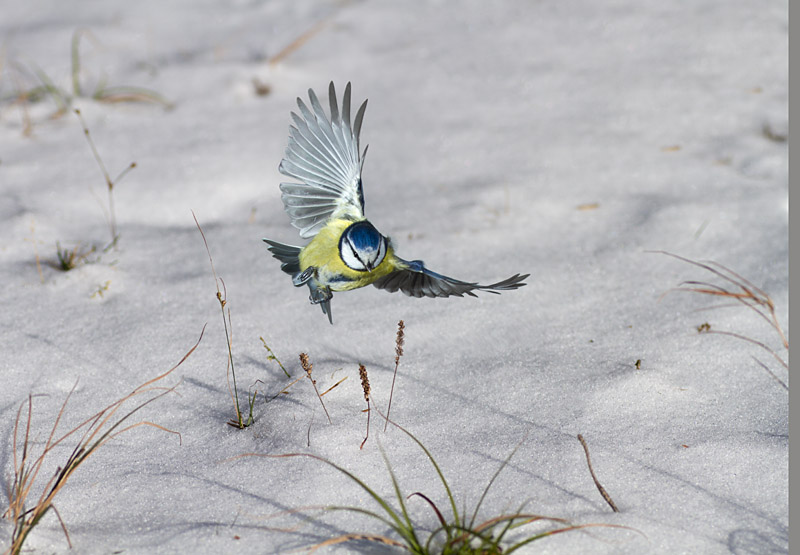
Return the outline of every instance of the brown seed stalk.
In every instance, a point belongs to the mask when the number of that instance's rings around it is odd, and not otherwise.
[[[299,356],[302,367],[306,373],[309,380],[311,382],[316,394],[322,405],[324,411],[329,422],[332,423],[331,419],[325,406],[321,396],[317,388],[316,381],[312,378],[312,374],[313,366],[309,359],[308,355],[305,353],[301,353]]]
[[[367,403],[367,428],[366,435],[359,448],[362,449],[367,440],[369,435],[370,415],[371,412],[370,407],[370,394],[371,390],[366,368],[363,364],[359,364],[359,373],[363,391],[365,400]]]
[[[403,349],[404,343],[404,331],[405,327],[403,319],[398,322],[398,328],[396,338],[396,345],[395,350],[396,354],[395,361],[395,366],[390,394],[390,397],[387,409],[386,420],[384,432],[387,430],[395,382],[400,359],[404,353]]]

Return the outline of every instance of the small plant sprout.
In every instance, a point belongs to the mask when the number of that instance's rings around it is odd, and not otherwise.
[[[71,249],[65,247],[61,247],[60,242],[56,241],[56,252],[58,261],[57,268],[65,272],[69,271],[81,264],[89,262],[89,257],[97,251],[95,247],[83,249],[80,243]]]
[[[266,343],[263,337],[259,337],[264,347],[268,353],[267,360],[274,360],[279,366],[283,371],[288,378],[292,377],[277,357],[272,350]]]
[[[319,399],[329,423],[332,423],[331,419],[320,394],[317,388],[316,381],[312,376],[313,366],[309,359],[308,355],[305,353],[300,353],[299,358],[303,369],[306,373],[307,377],[311,383],[318,398]]]
[[[92,294],[90,298],[98,297],[103,298],[105,293],[108,292],[111,282],[112,281],[108,280],[101,285],[99,285],[97,290]]]
[[[228,308],[226,317],[227,293],[225,284],[223,280],[217,276],[208,244],[203,231],[193,211],[192,215],[203,240],[209,259],[215,283],[216,291],[216,297],[220,305],[222,314],[228,352],[226,371],[226,377],[228,381],[228,389],[233,401],[235,412],[235,418],[228,421],[229,425],[239,429],[243,429],[249,426],[253,423],[253,406],[255,401],[256,393],[252,395],[248,394],[249,408],[249,415],[247,419],[243,418],[239,403],[234,361],[232,354],[232,326],[231,322],[230,309]],[[233,388],[231,391],[231,378],[232,376]],[[222,283],[222,289],[220,289],[220,283]]]
[[[745,306],[754,312],[770,326],[777,335],[788,355],[789,345],[788,339],[778,321],[773,300],[766,292],[732,270],[716,262],[698,262],[664,251],[655,251],[700,268],[712,274],[722,281],[721,285],[708,282],[691,280],[682,282],[674,291],[690,292],[722,299],[733,303],[724,306]],[[754,344],[771,354],[788,373],[788,362],[771,347],[762,342],[734,332],[711,329],[711,325],[707,322],[697,327],[699,333],[726,335]],[[788,385],[758,359],[753,357],[760,366],[788,392]]]
[[[404,333],[405,328],[404,321],[401,319],[398,323],[398,328],[396,336],[395,349],[396,354],[395,359],[395,365],[388,406],[387,409],[386,422],[384,428],[384,432],[387,430],[391,407],[395,382],[400,359],[403,355],[403,351],[405,332]]]
[[[186,360],[196,349],[203,337],[204,327],[199,339],[175,366],[162,374],[140,385],[129,394],[102,409],[59,437],[58,427],[74,389],[65,398],[39,456],[33,454],[34,444],[31,434],[33,411],[33,395],[20,405],[14,427],[12,446],[14,473],[8,492],[9,506],[4,516],[12,521],[13,529],[10,547],[6,553],[16,555],[20,553],[26,540],[45,515],[52,509],[60,523],[68,544],[72,547],[65,524],[54,504],[55,498],[62,490],[72,476],[91,455],[113,438],[140,426],[148,426],[177,435],[180,441],[180,434],[149,421],[141,421],[131,424],[127,423],[133,415],[149,404],[175,390],[177,385],[166,387],[159,384]],[[71,437],[79,437],[78,441],[65,462],[59,466],[43,487],[39,498],[32,498],[33,489],[39,489],[38,480],[45,466],[49,466],[55,449]],[[138,403],[121,416],[117,416],[125,405],[149,394],[149,398]],[[27,406],[27,416],[23,425],[22,418],[26,402]]]
[[[110,230],[111,236],[111,242],[104,250],[108,250],[109,247],[115,247],[119,237],[117,231],[117,226],[113,195],[113,189],[129,171],[136,167],[136,162],[131,162],[113,181],[111,178],[101,158],[87,126],[81,114],[80,110],[75,109],[74,112],[77,116],[81,124],[86,139],[89,144],[95,159],[102,173],[106,183],[108,195],[108,210],[102,205]]]
[[[367,404],[367,408],[365,411],[367,415],[366,435],[360,446],[361,450],[369,437],[370,413],[371,413],[370,406],[370,394],[371,390],[366,368],[363,364],[359,364],[359,372],[364,398]]]

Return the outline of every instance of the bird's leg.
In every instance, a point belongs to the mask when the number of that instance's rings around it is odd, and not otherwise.
[[[320,285],[316,280],[312,280],[307,283],[311,292],[309,299],[312,304],[316,304],[323,303],[330,300],[333,296],[329,287]]]

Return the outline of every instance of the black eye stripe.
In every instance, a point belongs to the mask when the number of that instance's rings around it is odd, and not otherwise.
[[[367,266],[361,258],[358,253],[348,236],[345,236],[344,239],[351,252],[359,263],[360,263],[365,270]],[[364,271],[359,269],[350,267],[353,269],[359,271]],[[349,266],[345,261],[345,265]]]
[[[349,239],[348,240],[348,244],[350,245],[351,249],[355,256],[358,261],[366,268],[367,266],[360,256],[357,249],[353,246]]]

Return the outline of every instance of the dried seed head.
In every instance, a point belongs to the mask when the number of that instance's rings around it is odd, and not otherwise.
[[[368,403],[371,390],[368,378],[367,371],[364,365],[360,363],[359,368],[359,373],[364,394],[365,399]]]
[[[396,339],[396,363],[399,362],[399,357],[403,356],[404,334],[404,321],[400,320],[398,323],[398,329]]]
[[[313,366],[310,362],[308,355],[305,353],[301,353],[299,356],[302,367],[310,378]]]

